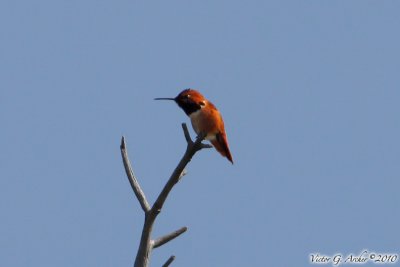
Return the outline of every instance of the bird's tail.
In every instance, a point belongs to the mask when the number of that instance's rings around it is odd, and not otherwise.
[[[226,135],[222,133],[218,133],[216,136],[216,139],[212,140],[211,141],[212,144],[219,153],[224,157],[226,157],[233,165],[233,161],[231,153],[229,149],[229,145],[228,144]]]

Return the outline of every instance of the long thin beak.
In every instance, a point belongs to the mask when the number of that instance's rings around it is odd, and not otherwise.
[[[176,100],[173,98],[154,98],[154,100]]]

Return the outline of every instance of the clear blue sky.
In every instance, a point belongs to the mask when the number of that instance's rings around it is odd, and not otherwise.
[[[400,197],[400,74],[400,1],[151,1],[3,0],[0,4],[0,123],[0,265],[17,267],[30,266],[132,266],[143,221],[143,214],[124,173],[119,150],[120,137],[125,134],[133,167],[149,200],[152,203],[185,150],[185,143],[180,124],[189,120],[174,103],[152,101],[154,97],[172,97],[187,87],[198,89],[216,105],[224,116],[228,137],[235,162],[233,166],[213,150],[201,151],[188,166],[188,173],[172,192],[155,226],[155,237],[187,225],[189,232],[153,252],[151,266],[159,266],[172,254],[176,255],[175,266],[309,266],[309,253],[358,253],[363,250],[399,253]]]

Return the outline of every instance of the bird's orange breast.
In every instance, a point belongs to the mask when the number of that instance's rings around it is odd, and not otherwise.
[[[218,110],[209,102],[205,106],[197,111],[190,114],[190,117],[193,128],[197,134],[203,133],[207,133],[206,139],[209,140],[215,139],[215,135],[220,132],[224,132],[224,124],[221,116]]]

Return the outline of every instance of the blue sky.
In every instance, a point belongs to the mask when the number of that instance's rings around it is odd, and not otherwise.
[[[400,147],[400,74],[400,3],[395,1],[215,1],[4,1],[0,3],[1,57],[0,72],[0,212],[0,266],[132,266],[141,232],[143,214],[125,176],[119,152],[120,137],[125,135],[133,167],[149,201],[153,202],[184,152],[185,143],[180,124],[189,120],[174,103],[152,101],[154,97],[173,97],[186,88],[197,88],[218,107],[223,115],[235,165],[231,164],[214,150],[200,151],[187,168],[188,173],[174,189],[155,225],[154,238],[184,226],[190,229],[181,237],[154,251],[151,261],[152,266],[160,266],[172,254],[177,256],[172,266],[309,266],[309,253],[334,254],[358,254],[363,250],[400,253],[399,229]]]

